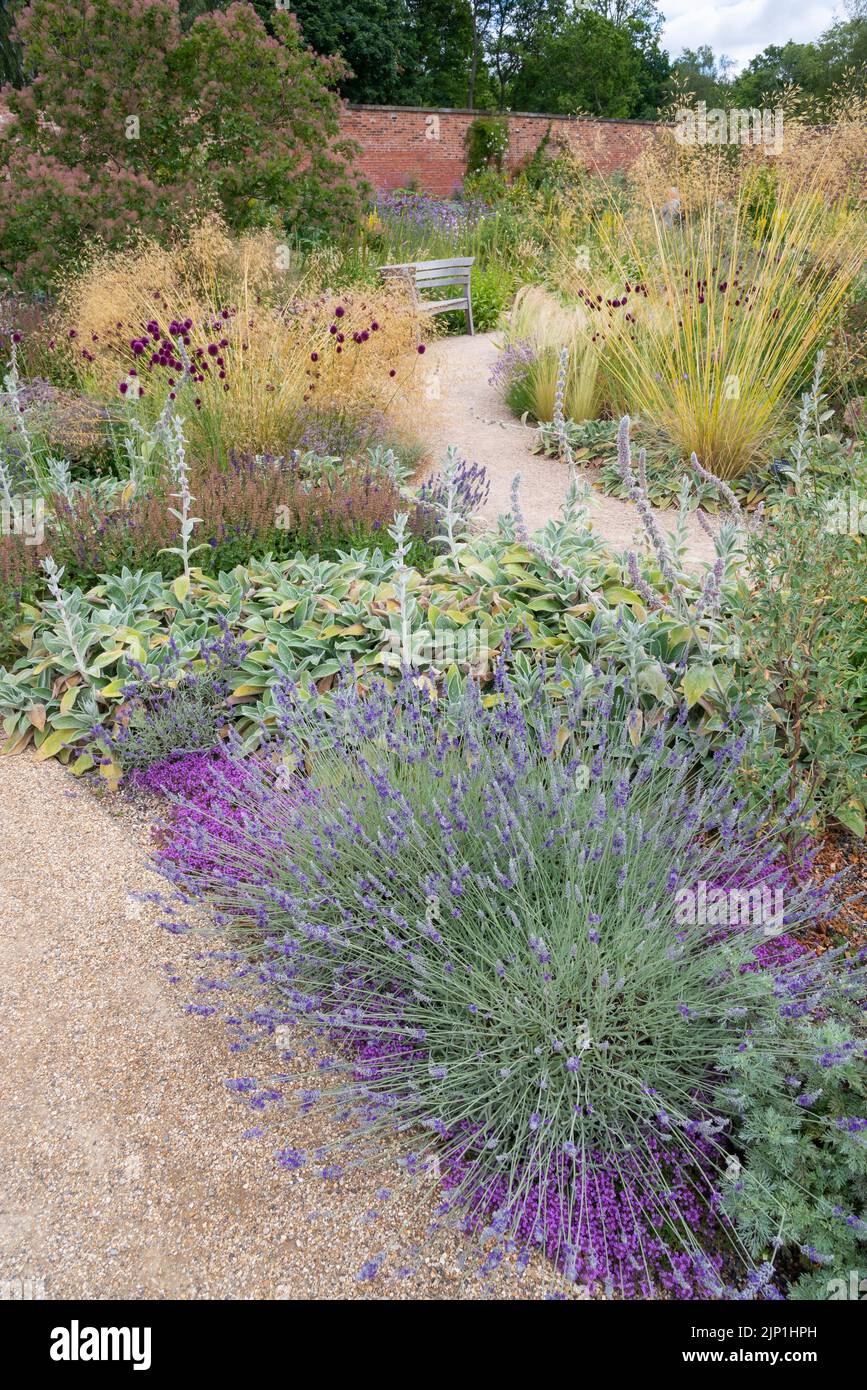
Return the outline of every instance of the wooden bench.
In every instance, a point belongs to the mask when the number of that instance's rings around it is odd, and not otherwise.
[[[471,271],[475,257],[449,259],[381,266],[379,271],[384,278],[398,278],[409,282],[417,308],[425,312],[439,313],[462,309],[466,316],[469,334],[474,336],[471,299]],[[421,290],[457,285],[462,291],[458,298],[429,300],[422,297]]]

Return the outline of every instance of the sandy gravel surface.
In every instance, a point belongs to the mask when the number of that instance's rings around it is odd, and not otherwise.
[[[489,385],[490,372],[497,356],[496,333],[441,338],[430,343],[426,360],[441,407],[432,414],[433,425],[428,438],[436,460],[443,458],[447,446],[454,443],[469,460],[484,465],[491,480],[490,497],[482,515],[492,521],[510,509],[509,493],[515,473],[521,473],[521,499],[527,525],[531,531],[541,527],[559,512],[568,482],[566,469],[559,461],[531,453],[536,430],[517,421],[504,404],[500,391]],[[588,505],[594,528],[616,551],[629,545],[636,536],[643,545],[643,534],[632,504],[595,491]],[[714,561],[714,547],[694,517],[689,520],[690,559]],[[673,524],[664,512],[658,513],[664,536]],[[592,482],[593,469],[583,473]]]
[[[289,1072],[294,1086],[315,1085],[315,1065],[300,1036],[290,1059],[265,1042],[233,1056],[223,1023],[185,1011],[186,1003],[213,1004],[214,992],[196,988],[196,980],[215,974],[198,937],[172,935],[158,925],[165,912],[135,896],[164,886],[147,868],[148,816],[120,795],[99,800],[54,762],[40,764],[29,754],[0,760],[0,1166],[0,1280],[32,1280],[45,1298],[392,1298],[396,1299],[537,1298],[564,1287],[544,1261],[532,1262],[523,1278],[503,1266],[491,1281],[480,1278],[478,1252],[451,1231],[428,1233],[436,1196],[416,1190],[384,1148],[381,1161],[336,1181],[322,1181],[320,1164],[288,1173],[274,1161],[275,1150],[292,1147],[311,1153],[330,1139],[321,1117],[277,1105],[256,1114],[234,1098],[224,1082],[233,1077]],[[366,1262],[384,1256],[375,1280],[358,1278]],[[237,1003],[231,994],[219,997],[228,1011]]]

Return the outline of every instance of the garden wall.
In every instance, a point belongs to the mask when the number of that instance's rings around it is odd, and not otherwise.
[[[386,191],[414,182],[421,190],[450,196],[464,175],[466,159],[464,144],[467,129],[480,113],[462,110],[346,105],[341,130],[361,146],[360,169],[377,191]],[[653,122],[553,116],[516,112],[508,116],[509,144],[506,166],[513,171],[532,155],[549,130],[552,142],[571,147],[588,165],[607,173],[630,168],[657,127]]]
[[[341,121],[342,133],[361,146],[359,168],[376,191],[386,191],[412,183],[427,192],[450,196],[463,179],[466,163],[465,138],[468,127],[479,114],[473,111],[429,108],[344,105]],[[530,113],[508,114],[509,138],[506,166],[512,172],[532,156],[549,130],[552,147],[569,146],[590,167],[608,173],[629,168],[658,127],[654,122],[553,116]],[[13,117],[0,102],[0,130]]]

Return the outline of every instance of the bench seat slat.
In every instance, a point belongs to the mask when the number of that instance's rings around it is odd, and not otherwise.
[[[393,270],[413,270],[411,271],[462,268],[471,268],[474,263],[475,257],[457,258],[447,260],[436,260],[385,265],[380,267],[380,271]]]
[[[466,308],[466,298],[458,298],[460,299],[449,300],[431,301],[423,300],[419,301],[419,308],[429,312],[441,312],[452,309],[462,309]]]
[[[470,278],[470,269],[463,269],[451,270],[417,271],[415,277],[416,283],[432,283],[453,281],[458,282],[467,282]]]

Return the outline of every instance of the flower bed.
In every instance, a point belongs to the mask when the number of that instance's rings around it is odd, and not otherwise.
[[[573,1280],[628,1297],[778,1297],[803,1275],[796,1297],[821,1281],[823,1267],[857,1260],[867,1227],[858,1209],[864,1195],[863,1036],[859,1035],[867,952],[806,954],[797,939],[828,912],[829,896],[782,865],[780,835],[747,814],[731,787],[741,748],[735,730],[714,766],[699,776],[680,720],[666,721],[636,743],[631,718],[616,711],[614,679],[598,694],[575,691],[563,702],[521,702],[500,665],[488,709],[474,688],[445,710],[410,676],[396,688],[343,686],[328,707],[287,694],[274,761],[219,764],[213,781],[178,803],[161,837],[160,863],[185,898],[204,905],[274,991],[275,1014],[315,1028],[320,1038],[322,1089],[300,1097],[304,1109],[321,1106],[348,1126],[325,1160],[329,1172],[363,1159],[366,1143],[383,1133],[404,1133],[410,1169],[441,1173],[448,1195],[444,1210],[483,1238],[485,1267],[541,1249]],[[681,912],[683,895],[707,880],[724,895],[775,883],[785,900],[772,940],[761,913],[704,920]]]

